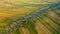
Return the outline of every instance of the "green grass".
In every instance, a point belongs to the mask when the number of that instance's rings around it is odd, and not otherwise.
[[[35,28],[34,24],[30,21],[28,20],[25,26],[24,24],[24,27],[28,29],[30,34],[38,34],[38,33]]]
[[[17,31],[13,32],[16,34],[20,34],[19,28],[15,30]]]

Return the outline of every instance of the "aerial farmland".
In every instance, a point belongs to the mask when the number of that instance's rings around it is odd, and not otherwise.
[[[57,2],[60,0],[0,0],[0,34],[60,34],[60,4]],[[55,2],[57,7],[54,7],[56,5],[54,4]],[[54,6],[52,5],[53,3],[54,5]],[[49,8],[44,8],[47,7]]]

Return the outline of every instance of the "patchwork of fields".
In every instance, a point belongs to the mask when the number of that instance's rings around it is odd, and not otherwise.
[[[27,16],[28,17],[28,15],[29,15],[39,10],[39,9],[43,8],[49,5],[50,3],[53,3],[53,1],[55,2],[54,0],[51,1],[51,0],[48,1],[48,2],[46,1],[46,2],[43,2],[43,1],[42,2],[40,1],[40,2],[36,2],[37,0],[35,0],[35,1],[33,0],[33,1],[30,0],[30,1],[26,0],[24,1],[24,0],[0,0],[0,34],[60,34],[60,5],[59,8],[57,8],[56,10],[53,10],[51,9],[50,8],[46,10],[45,14],[44,11],[41,13],[41,16],[40,13],[37,14],[36,17],[35,16],[30,19],[27,19],[28,20],[22,23],[22,24],[20,24],[22,22],[18,21],[19,24],[21,25],[19,28],[17,26],[15,26],[17,23],[14,23],[15,25],[9,26],[11,23],[13,23],[13,21],[17,21],[18,19],[21,19],[23,17]],[[11,31],[8,31],[9,28]],[[10,27],[12,27],[10,28]],[[11,29],[11,28],[13,28]],[[6,31],[5,30],[6,29]],[[33,2],[34,1],[34,2]],[[14,27],[13,27],[14,26]],[[5,28],[6,27],[6,28]],[[5,29],[4,29],[5,28]],[[6,28],[7,28],[7,29]],[[17,29],[16,28],[17,28]],[[16,29],[16,30],[15,30]],[[13,30],[13,31],[12,31]]]

